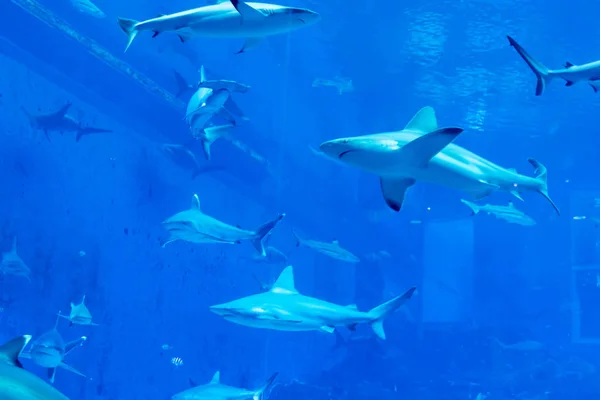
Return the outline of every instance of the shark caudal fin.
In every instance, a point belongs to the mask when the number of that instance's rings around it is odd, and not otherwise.
[[[255,232],[254,238],[251,240],[252,244],[262,257],[266,257],[266,251],[264,245],[265,240],[278,223],[285,217],[285,213],[279,215],[273,220],[259,227]]]
[[[469,201],[462,199],[461,198],[461,202],[468,206],[472,211],[472,215],[476,215],[481,210],[481,206],[478,205]]]
[[[538,180],[539,186],[536,190],[545,197],[550,203],[555,210],[558,215],[560,215],[560,211],[556,205],[550,197],[548,192],[547,177],[547,168],[543,164],[532,158],[527,159],[531,165],[535,168],[536,179]]]
[[[514,48],[527,64],[537,77],[536,96],[540,96],[542,94],[545,87],[548,84],[552,77],[549,69],[533,57],[521,46],[511,37],[507,35],[510,45]]]
[[[278,373],[274,373],[259,389],[257,389],[253,396],[253,400],[262,400],[265,393],[269,388],[271,388],[275,380],[278,375]]]
[[[372,309],[368,313],[373,319],[371,323],[371,326],[375,334],[380,338],[384,340],[386,339],[385,330],[384,332],[383,323],[384,319],[386,318],[395,311],[402,306],[405,302],[411,298],[417,287],[412,287],[402,295],[396,297],[391,300]]]
[[[118,23],[121,28],[128,36],[128,42],[126,46],[125,53],[129,48],[139,31],[137,29],[137,25],[139,22],[135,20],[118,17]]]
[[[226,124],[228,125],[212,126],[214,127],[205,128],[202,135],[200,135],[200,140],[202,145],[202,149],[206,160],[210,160],[211,156],[211,152],[210,149],[212,144],[218,139],[226,135],[230,129],[234,127],[234,124]]]

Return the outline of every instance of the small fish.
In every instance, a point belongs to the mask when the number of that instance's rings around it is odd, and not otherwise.
[[[173,357],[171,360],[171,362],[175,367],[179,367],[183,366],[183,360],[181,358],[177,357]]]
[[[338,241],[334,240],[330,243],[307,239],[301,238],[293,229],[293,233],[297,241],[297,246],[303,245],[313,249],[320,253],[339,260],[351,263],[355,263],[360,262],[360,259],[355,255],[340,246]]]
[[[163,344],[161,347],[162,350],[167,351],[173,349],[173,347],[171,345],[167,344]]]

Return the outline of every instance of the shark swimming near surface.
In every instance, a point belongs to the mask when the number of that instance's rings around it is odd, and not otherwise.
[[[49,114],[35,115],[28,112],[25,108],[21,107],[22,111],[26,114],[29,119],[31,126],[35,129],[42,130],[47,140],[50,141],[49,132],[60,132],[61,134],[65,132],[76,132],[76,142],[79,142],[83,136],[92,134],[112,132],[111,130],[89,126],[66,114],[72,105],[70,102],[61,107],[58,111]]]
[[[351,330],[355,330],[358,324],[369,324],[377,336],[382,339],[386,338],[382,322],[411,298],[416,289],[412,287],[403,294],[392,299],[366,312],[359,311],[355,305],[343,306],[300,294],[294,286],[293,266],[287,266],[270,289],[266,292],[248,296],[226,303],[211,306],[210,310],[226,319],[235,323],[250,327],[286,331],[321,331],[329,333],[334,333],[336,327],[346,327]]]
[[[234,81],[224,80],[207,80],[205,74],[204,68],[202,65],[200,72],[201,77],[197,89],[188,102],[186,113],[186,120],[193,137],[201,142],[205,158],[210,160],[210,148],[213,142],[229,132],[230,129],[237,124],[239,119],[246,119],[242,112],[231,97],[232,93],[246,93],[250,87]],[[216,126],[207,128],[206,124],[216,116],[228,121],[227,125]]]
[[[556,78],[564,79],[566,82],[565,86],[571,86],[579,82],[585,82],[589,84],[596,93],[600,90],[600,60],[587,63],[586,64],[576,65],[570,62],[566,62],[564,68],[554,69],[550,69],[533,57],[520,45],[512,37],[507,36],[510,44],[517,52],[537,77],[536,96],[540,96],[543,92],[547,84],[552,80]]]
[[[182,211],[163,221],[163,225],[170,235],[168,239],[162,243],[162,247],[177,240],[181,240],[193,243],[208,243],[237,244],[243,241],[250,241],[259,254],[266,257],[266,251],[264,245],[264,241],[279,222],[284,218],[285,214],[278,215],[275,219],[264,224],[254,231],[245,230],[238,227],[227,224],[203,213],[200,207],[200,203],[198,195],[194,194],[192,198],[192,203],[189,209]]]
[[[125,50],[126,52],[140,31],[152,31],[154,37],[163,32],[175,32],[183,43],[193,36],[231,38],[245,38],[246,42],[237,53],[241,53],[256,47],[267,36],[290,32],[299,28],[316,23],[321,19],[318,13],[307,9],[290,7],[271,4],[247,2],[239,0],[232,0],[167,15],[163,15],[140,22],[132,19],[118,18],[118,23],[121,28],[128,36],[128,42]]]
[[[57,329],[59,318],[58,316],[53,329],[41,335],[36,339],[32,343],[30,351],[21,353],[21,357],[30,359],[39,365],[47,369],[50,382],[54,383],[56,371],[56,367],[60,367],[83,377],[85,377],[85,375],[64,362],[64,357],[69,354],[72,350],[78,346],[82,346],[88,337],[83,336],[66,344]]]
[[[191,388],[172,396],[172,400],[234,400],[262,400],[264,395],[273,384],[278,374],[278,373],[273,374],[259,389],[251,390],[227,385],[220,383],[220,373],[218,370],[213,376],[210,382],[200,386],[190,379]]]
[[[5,400],[69,400],[69,398],[61,393],[52,386],[34,374],[25,370],[18,358],[31,339],[31,335],[22,335],[0,346],[0,399]]]
[[[322,143],[320,149],[330,157],[375,174],[379,176],[382,193],[387,205],[396,212],[401,210],[407,190],[419,180],[440,185],[466,192],[478,199],[485,197],[497,191],[509,192],[520,199],[520,193],[533,191],[542,194],[560,216],[559,210],[548,194],[547,175],[546,167],[533,158],[527,159],[535,169],[536,177],[523,176],[514,170],[501,167],[459,146],[452,143],[464,129],[457,127],[439,128],[433,108],[424,106],[411,120],[403,130],[399,131],[336,139]]]

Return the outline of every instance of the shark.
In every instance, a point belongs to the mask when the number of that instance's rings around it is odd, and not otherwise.
[[[523,192],[536,192],[544,196],[560,216],[560,211],[548,194],[547,168],[535,159],[529,157],[528,162],[534,167],[536,177],[531,177],[519,174],[515,169],[506,169],[470,151],[452,143],[464,129],[457,127],[439,128],[433,107],[428,106],[421,109],[401,131],[374,134],[330,140],[322,143],[319,148],[330,157],[379,176],[381,190],[387,206],[397,212],[401,210],[407,190],[419,180],[448,187],[468,193],[478,200],[498,191],[508,192],[520,199]]]
[[[189,209],[182,211],[163,221],[163,225],[169,234],[169,238],[162,243],[162,247],[177,240],[181,240],[193,243],[207,243],[238,244],[244,241],[250,241],[251,243],[261,256],[265,257],[267,253],[264,246],[264,242],[274,228],[285,216],[285,214],[279,214],[275,219],[264,224],[254,231],[246,230],[228,224],[214,218],[202,212],[198,195],[194,194],[192,198],[192,203]]]
[[[579,82],[585,82],[589,84],[596,94],[600,88],[600,60],[587,63],[586,64],[576,65],[570,62],[566,62],[563,68],[555,69],[550,69],[533,57],[514,39],[510,36],[507,36],[509,43],[517,52],[537,77],[536,96],[540,96],[549,82],[555,78],[560,78],[566,81],[565,86],[571,86]]]
[[[249,86],[241,84],[237,82],[228,80],[207,80],[205,73],[204,66],[202,66],[200,72],[200,80],[198,84],[198,88],[190,99],[188,103],[185,117],[193,137],[201,142],[204,155],[207,160],[210,159],[210,147],[214,142],[225,134],[234,126],[235,126],[240,118],[245,119],[242,112],[231,97],[231,93],[245,93],[249,90]],[[206,128],[207,123],[217,115],[228,122],[228,124],[214,127]]]
[[[21,107],[22,111],[26,114],[29,119],[32,128],[42,130],[47,140],[50,141],[49,132],[60,132],[61,134],[65,132],[76,132],[76,142],[79,142],[83,136],[92,134],[112,132],[111,130],[107,129],[88,126],[72,117],[67,114],[73,103],[68,102],[58,110],[49,114],[35,115],[32,114],[23,107]]]
[[[220,381],[220,371],[216,371],[209,383],[200,386],[190,379],[191,388],[176,394],[172,396],[172,400],[211,400],[215,399],[224,400],[262,400],[265,392],[271,388],[278,374],[278,373],[273,374],[261,387],[255,390],[250,390],[222,384]]]
[[[513,202],[509,202],[507,206],[492,205],[490,204],[480,205],[461,199],[461,202],[468,206],[472,211],[473,215],[483,212],[489,215],[494,215],[497,219],[502,219],[510,223],[513,223],[525,226],[532,226],[537,223],[529,216],[516,208]]]
[[[0,346],[0,398],[3,400],[69,400],[69,398],[33,373],[26,371],[18,358],[31,339],[31,335],[23,335],[13,339]]]
[[[13,239],[11,250],[7,252],[2,252],[2,258],[0,262],[0,273],[5,275],[9,275],[20,276],[25,278],[30,281],[31,270],[25,263],[21,258],[17,252],[17,239],[16,235]]]
[[[320,253],[341,261],[352,263],[359,263],[361,259],[349,251],[341,247],[338,240],[334,240],[331,242],[325,242],[302,238],[295,230],[291,230],[296,239],[296,246],[298,247],[301,245],[308,247]]]
[[[181,42],[185,42],[193,36],[218,37],[225,38],[245,38],[245,42],[238,54],[254,48],[263,41],[266,36],[287,33],[302,27],[314,24],[320,20],[320,15],[312,10],[262,3],[246,2],[239,0],[231,0],[167,15],[163,15],[140,22],[132,19],[118,18],[118,24],[128,37],[128,41],[125,50],[126,52],[140,31],[152,31],[154,37],[163,32],[175,32],[179,37]]]
[[[392,299],[366,312],[359,311],[355,305],[343,306],[300,294],[295,287],[293,271],[293,266],[288,266],[281,273],[269,291],[245,297],[225,303],[211,306],[211,311],[229,321],[249,327],[285,331],[321,331],[334,334],[336,327],[346,327],[351,330],[355,330],[358,324],[369,324],[376,335],[385,341],[386,336],[383,325],[384,320],[409,300],[417,288],[413,286],[403,294]]]
[[[64,315],[59,312],[58,315],[60,317],[66,319],[70,322],[69,327],[75,324],[79,325],[98,326],[98,324],[92,322],[92,316],[89,310],[85,304],[86,295],[84,295],[80,304],[70,303],[71,310],[69,315]]]
[[[85,375],[64,362],[64,357],[68,354],[75,348],[82,345],[88,338],[83,336],[70,342],[65,343],[62,337],[59,333],[57,329],[59,319],[58,316],[53,329],[41,335],[32,342],[31,349],[27,352],[21,353],[21,357],[30,359],[42,367],[47,368],[49,382],[54,383],[57,366],[63,368],[80,376],[85,377]]]

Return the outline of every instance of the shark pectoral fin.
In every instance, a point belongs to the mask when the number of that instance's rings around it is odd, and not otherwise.
[[[263,41],[263,37],[255,37],[253,38],[248,38],[242,47],[236,54],[238,54],[243,53],[256,47]]]
[[[86,335],[81,337],[70,342],[65,345],[65,351],[64,355],[66,356],[68,354],[75,348],[79,346],[82,346],[87,339]]]
[[[68,371],[83,377],[88,377],[76,369],[69,365],[63,362],[61,362],[60,367]]]
[[[575,82],[567,80],[565,84],[566,87],[571,86],[575,84]]]
[[[406,164],[413,166],[426,166],[430,159],[432,158],[441,151],[455,139],[459,134],[463,132],[463,129],[458,127],[450,127],[446,128],[441,128],[423,135],[403,146],[400,152]]]
[[[592,88],[595,93],[598,93],[598,87],[591,83],[589,84],[591,88]]]
[[[178,33],[178,35],[177,35],[179,38],[181,43],[184,43],[189,40],[192,36],[191,34],[185,33]]]
[[[327,333],[331,334],[335,332],[335,328],[331,326],[325,325],[324,325],[320,327],[320,330]]]
[[[50,382],[52,383],[56,382],[55,381],[56,368],[48,368],[47,372],[47,376]]]
[[[415,180],[411,178],[397,179],[384,178],[380,178],[380,184],[383,196],[387,205],[392,209],[397,212],[401,209],[405,196],[407,189],[415,183]]]
[[[243,20],[261,20],[266,18],[265,14],[249,5],[243,1],[239,0],[230,0],[235,9],[239,12]]]
[[[524,201],[522,197],[521,197],[519,192],[517,191],[510,191],[511,194],[515,197],[521,201]]]

